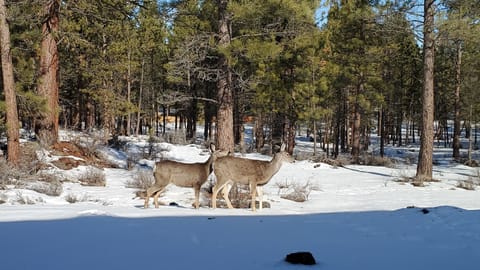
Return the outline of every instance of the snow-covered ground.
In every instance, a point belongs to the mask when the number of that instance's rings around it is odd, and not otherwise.
[[[136,170],[105,169],[106,187],[88,187],[75,183],[64,183],[63,194],[53,197],[22,189],[0,191],[6,203],[0,205],[0,269],[136,269],[140,268],[179,269],[331,269],[478,269],[480,262],[480,187],[473,191],[456,188],[458,181],[479,178],[477,169],[449,162],[438,162],[434,169],[434,178],[441,181],[429,183],[424,187],[416,187],[396,180],[415,174],[415,165],[397,165],[393,168],[364,166],[350,166],[335,168],[327,164],[302,161],[284,165],[264,188],[265,199],[272,206],[256,212],[246,209],[211,209],[204,206],[197,210],[192,207],[193,189],[170,186],[160,200],[165,203],[175,202],[177,206],[143,209],[143,200],[135,197],[134,190],[125,186],[126,182],[131,181],[139,169],[150,170],[154,161],[144,159]],[[199,162],[209,158],[204,148],[194,145],[166,145],[162,146],[165,157],[186,162]],[[298,251],[311,251],[318,264],[314,266],[291,265],[283,261],[286,254]],[[286,185],[290,187],[306,185],[310,193],[306,202],[294,202],[280,197],[288,190],[279,188]],[[109,158],[122,166],[126,164],[124,154],[110,149],[104,149]],[[36,203],[26,205],[17,203],[20,196]],[[70,204],[65,199],[75,195],[80,202]],[[249,154],[246,158],[265,159],[270,157]],[[299,150],[308,148],[308,142],[299,142]],[[68,173],[80,173],[85,168],[81,167]]]

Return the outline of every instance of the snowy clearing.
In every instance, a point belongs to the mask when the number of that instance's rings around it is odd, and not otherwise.
[[[64,182],[62,195],[53,197],[24,189],[11,189],[0,191],[5,204],[0,204],[0,260],[3,269],[130,269],[139,267],[169,269],[318,269],[477,269],[480,264],[480,190],[466,190],[457,187],[458,181],[478,177],[477,169],[445,161],[434,167],[434,178],[441,181],[429,183],[424,187],[417,187],[397,181],[403,177],[414,175],[416,166],[397,165],[392,168],[355,165],[335,168],[327,164],[302,161],[284,165],[264,188],[265,199],[271,206],[255,213],[248,209],[211,209],[205,206],[195,211],[192,205],[194,198],[193,189],[170,186],[160,200],[168,205],[144,210],[142,199],[134,198],[134,189],[125,187],[125,183],[133,178],[138,170],[151,170],[153,160],[140,160],[135,170],[105,168],[106,187],[91,187],[72,182]],[[191,162],[205,161],[209,156],[198,146],[165,145],[169,159]],[[282,199],[283,186],[309,185],[308,201],[300,203]],[[318,263],[313,266],[292,265],[283,261],[286,255],[298,251],[310,251]],[[112,149],[102,151],[122,167],[126,165],[125,155]],[[76,196],[79,200],[75,203],[66,202],[67,196]],[[81,173],[86,167],[79,166],[68,174]],[[18,204],[19,197],[35,203],[31,204]],[[248,154],[247,158],[268,159],[268,157]],[[173,201],[178,206],[167,206]],[[59,175],[67,172],[58,170]]]

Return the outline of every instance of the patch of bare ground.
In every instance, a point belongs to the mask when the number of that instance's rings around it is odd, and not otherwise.
[[[86,148],[74,143],[68,142],[58,142],[52,146],[51,150],[53,155],[62,156],[57,160],[51,163],[57,167],[61,169],[67,170],[81,166],[91,165],[100,168],[112,168],[116,167],[116,165],[103,159],[97,155],[97,153],[90,151]]]

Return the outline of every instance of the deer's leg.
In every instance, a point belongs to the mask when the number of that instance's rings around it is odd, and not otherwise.
[[[157,187],[151,187],[146,190],[145,198],[144,207],[144,208],[148,208],[149,206],[149,199],[152,194],[153,194],[153,190]]]
[[[231,181],[228,181],[224,186],[222,190],[222,195],[229,209],[233,209],[233,207],[230,200],[229,199],[229,194],[233,184]]]
[[[257,192],[259,199],[259,210],[262,210],[263,208],[263,187],[261,186],[257,186]]]
[[[149,188],[148,188],[146,192],[145,199],[144,208],[148,208],[149,206],[149,199],[153,194],[157,193],[154,198],[154,202],[156,202],[156,208],[158,208],[158,197],[161,192],[160,191],[164,188],[160,188],[156,186],[154,186]]]
[[[217,178],[217,182],[214,186],[212,190],[211,204],[213,209],[217,208],[216,207],[216,203],[217,195],[220,189],[220,187],[218,183],[218,179]]]
[[[154,197],[154,202],[155,208],[159,208],[158,198],[160,195],[163,189],[159,191],[158,191],[155,193],[153,199]]]
[[[194,187],[195,197],[195,208],[198,209],[199,209],[199,204],[200,190],[200,186],[196,186]]]
[[[256,183],[250,183],[251,200],[252,210],[253,211],[255,212],[256,210],[256,191],[257,187]]]

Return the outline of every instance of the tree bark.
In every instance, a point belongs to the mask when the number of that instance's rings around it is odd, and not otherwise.
[[[15,89],[14,77],[12,60],[10,46],[10,36],[9,25],[7,19],[7,9],[4,0],[0,0],[0,37],[1,59],[2,66],[3,84],[6,106],[7,143],[7,150],[8,162],[14,166],[18,166],[19,156],[19,123],[17,111],[17,105]]]
[[[255,122],[255,147],[257,152],[260,152],[263,147],[264,147],[265,141],[264,124],[264,120],[262,114],[260,114],[256,117]]]
[[[217,115],[217,146],[219,150],[232,151],[233,153],[234,147],[233,116],[233,89],[231,85],[231,73],[227,57],[221,53],[219,56],[219,78],[217,84],[217,97],[219,104]],[[231,38],[229,30],[229,16],[227,10],[228,0],[217,0],[219,16],[219,41],[218,46],[221,48],[228,46]]]
[[[131,48],[129,48],[128,51],[128,57],[127,76],[127,80],[126,78],[127,86],[127,102],[130,103],[131,103],[131,91],[132,75],[131,68],[132,70],[131,57]],[[131,132],[131,116],[132,116],[130,112],[128,112],[126,122],[126,136],[130,136]]]
[[[420,149],[416,175],[416,180],[421,182],[432,180],[433,160],[434,123],[434,41],[434,0],[424,0],[424,39],[423,43],[424,75],[424,81],[422,101],[422,120]]]
[[[59,97],[58,76],[58,54],[56,41],[54,35],[58,32],[59,24],[59,12],[60,0],[49,0],[45,6],[45,17],[42,26],[42,39],[40,49],[40,74],[38,80],[38,86],[37,88],[38,94],[44,98],[46,102],[46,111],[41,115],[39,120],[36,125],[36,134],[40,143],[45,146],[50,146],[57,142],[58,138],[58,120],[59,108],[58,101]]]
[[[460,122],[460,101],[461,79],[461,72],[462,50],[461,44],[462,43],[458,42],[457,47],[457,57],[455,65],[456,67],[456,86],[454,96],[454,124],[453,147],[453,159],[460,159],[460,133],[461,129]]]
[[[140,83],[139,87],[138,104],[137,118],[135,119],[137,120],[135,132],[135,136],[139,136],[139,134],[141,127],[141,117],[142,105],[142,101],[144,82],[144,73],[145,61],[143,58],[141,65]]]

